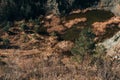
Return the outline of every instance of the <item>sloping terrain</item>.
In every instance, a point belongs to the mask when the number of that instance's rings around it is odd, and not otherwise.
[[[15,21],[12,26],[8,23],[8,25],[1,29],[0,40],[0,80],[119,80],[120,78],[120,62],[119,55],[117,58],[112,56],[106,56],[106,52],[99,51],[99,54],[94,57],[91,57],[91,55],[86,55],[82,61],[77,60],[75,55],[71,53],[71,49],[77,44],[75,44],[75,40],[70,38],[76,37],[75,38],[77,39],[76,35],[80,35],[79,34],[85,27],[90,26],[93,30],[94,33],[96,33],[95,41],[97,42],[101,42],[112,37],[105,34],[114,35],[119,31],[120,19],[119,17],[113,17],[112,19],[113,14],[103,20],[97,16],[93,18],[84,11],[77,14],[72,13],[69,15],[64,17],[60,17],[56,15],[51,14],[36,20],[31,20],[27,21],[25,20],[19,21]],[[113,32],[112,33],[108,33],[107,28],[108,29]],[[88,11],[89,14],[93,14],[95,12],[92,13]],[[7,26],[11,26],[9,29]],[[100,56],[102,55],[100,54],[105,55],[105,56]],[[118,29],[114,31],[115,30],[113,28]],[[66,37],[67,35],[67,38],[63,38]],[[101,14],[100,17],[102,17]]]

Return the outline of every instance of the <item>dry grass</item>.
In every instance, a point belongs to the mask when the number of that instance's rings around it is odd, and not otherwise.
[[[42,52],[35,50],[26,51],[19,51],[16,53],[12,53],[9,55],[3,55],[3,53],[0,57],[0,80],[119,80],[120,78],[120,74],[119,69],[120,71],[120,66],[119,61],[114,61],[97,59],[96,61],[96,65],[90,65],[89,62],[89,58],[88,61],[86,57],[86,60],[82,62],[84,63],[79,63],[72,61],[74,60],[70,58],[72,57],[66,55],[54,53],[51,55],[46,57]],[[27,52],[29,53],[26,53]]]
[[[8,49],[0,49],[0,80],[120,80],[120,61],[116,60],[112,60],[108,58],[104,59],[100,58],[95,58],[94,60],[94,64],[91,64],[91,61],[90,56],[85,56],[85,59],[80,63],[73,60],[73,56],[74,57],[70,52],[71,48],[73,44],[69,41],[58,41],[57,36],[39,35],[36,33],[32,34],[28,34],[24,32],[20,31],[20,29],[16,27],[12,27],[16,29],[15,30],[17,35],[9,35],[5,36],[4,33],[1,36],[1,38],[6,37],[10,39],[10,48]],[[59,23],[59,19],[55,24],[50,24],[56,26],[56,23]],[[17,23],[16,26],[18,26]],[[16,46],[17,48],[14,47]],[[1,46],[1,42],[0,44]]]

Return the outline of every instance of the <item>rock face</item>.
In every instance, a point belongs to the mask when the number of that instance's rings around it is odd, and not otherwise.
[[[107,55],[113,57],[118,56],[120,59],[120,31],[118,32],[111,38],[106,40],[102,43],[107,50]]]
[[[115,14],[115,15],[120,16],[120,12],[119,14],[120,10],[120,0],[101,0],[99,3],[98,7],[108,10],[109,10]]]
[[[107,56],[111,56],[111,57],[120,59],[120,27],[119,29],[120,21],[120,17],[113,17],[109,20],[104,22],[97,22],[93,23],[93,27],[94,31],[97,36],[104,36],[104,34],[107,34],[107,38],[100,43],[101,44],[106,48]],[[112,32],[116,32],[114,33],[109,34],[112,35],[112,36],[108,38],[108,33],[106,32],[111,32],[106,30],[107,28],[112,30],[110,31]],[[118,26],[118,31],[113,30],[116,28],[117,28]],[[114,28],[111,28],[112,27]]]
[[[114,7],[110,10],[117,16],[117,15],[120,16],[120,15],[119,11],[120,13],[120,4],[115,4],[117,5],[113,6]]]

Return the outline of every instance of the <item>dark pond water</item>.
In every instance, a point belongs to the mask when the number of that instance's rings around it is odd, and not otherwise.
[[[108,11],[102,10],[91,10],[93,11],[88,11],[84,13],[81,13],[71,14],[65,17],[65,20],[68,21],[73,19],[78,18],[86,17],[87,19],[87,21],[85,22],[77,23],[79,24],[75,25],[71,28],[64,32],[65,33],[61,35],[61,38],[65,40],[70,40],[74,41],[77,37],[78,39],[79,34],[81,30],[81,28],[78,28],[83,26],[86,27],[91,27],[92,23],[97,22],[102,22],[107,20],[114,16],[114,14]]]

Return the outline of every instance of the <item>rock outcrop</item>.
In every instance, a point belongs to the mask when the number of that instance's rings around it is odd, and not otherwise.
[[[120,59],[120,31],[118,32],[111,38],[106,40],[102,43],[100,44],[104,45],[104,46],[107,50],[107,56],[111,56],[111,57]]]
[[[104,22],[97,22],[93,23],[93,27],[95,28],[93,28],[96,35],[100,37],[101,35],[103,38],[104,34],[107,34],[107,37],[107,38],[103,40],[103,41],[98,44],[102,45],[101,44],[105,47],[107,54],[107,56],[109,56],[115,59],[119,59],[120,61],[120,27],[119,29],[120,25],[120,17],[113,17],[109,20]],[[109,31],[106,31],[106,29],[110,29],[112,27],[114,28],[112,29],[111,30],[112,33],[109,34],[112,35],[112,36],[108,38],[108,34],[107,33]],[[116,31],[112,30],[116,28],[118,27],[118,31],[114,32]]]
[[[117,17],[119,15],[120,17],[120,12],[119,14],[120,10],[120,0],[101,0],[98,6],[100,8],[104,9],[109,10],[115,14]]]

